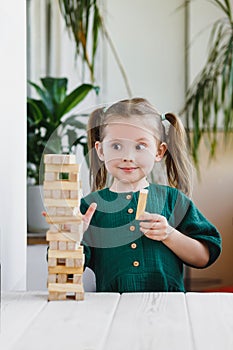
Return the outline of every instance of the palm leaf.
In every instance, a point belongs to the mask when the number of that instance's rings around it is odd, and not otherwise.
[[[193,126],[193,130],[192,135],[189,135],[189,140],[194,162],[198,165],[198,150],[201,138],[207,133],[210,157],[215,155],[217,144],[217,134],[219,121],[222,113],[224,116],[223,127],[225,134],[232,130],[233,118],[233,99],[232,95],[233,89],[233,34],[232,11],[230,1],[210,0],[224,13],[224,17],[214,23],[211,32],[209,42],[209,52],[206,63],[188,90],[186,96],[186,102],[183,111],[186,111],[186,118],[188,119],[186,125],[190,125],[190,120],[192,120]]]

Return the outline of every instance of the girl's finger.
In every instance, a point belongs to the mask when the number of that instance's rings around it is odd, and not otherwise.
[[[94,213],[97,207],[97,204],[95,203],[91,203],[91,204],[87,210],[84,216],[83,215],[83,220],[88,226]]]
[[[143,221],[141,222],[140,223],[140,228],[147,229],[159,229],[161,225],[161,223],[160,222],[152,221]]]
[[[139,220],[155,221],[160,221],[162,217],[162,216],[158,214],[150,213],[145,212],[145,214],[144,212],[141,216],[140,214]]]

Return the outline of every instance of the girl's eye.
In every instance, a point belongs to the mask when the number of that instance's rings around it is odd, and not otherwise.
[[[112,144],[112,148],[115,150],[121,150],[122,147],[121,144],[117,143],[113,143],[115,144]]]
[[[140,144],[136,145],[136,150],[145,150],[146,148],[146,144]]]

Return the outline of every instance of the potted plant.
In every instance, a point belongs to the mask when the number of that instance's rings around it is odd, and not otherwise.
[[[95,59],[99,42],[99,34],[101,33],[106,40],[119,68],[122,77],[129,97],[132,97],[132,92],[125,70],[112,40],[107,30],[100,10],[99,1],[97,0],[90,1],[70,0],[59,0],[59,7],[65,22],[66,27],[70,35],[73,39],[75,43],[77,56],[81,57],[83,64],[82,70],[83,76],[85,71],[83,68],[86,67],[90,74],[90,81],[95,82]]]
[[[233,20],[232,5],[229,0],[212,0],[211,2],[217,6],[223,14],[223,17],[216,21],[213,26],[210,37],[209,51],[206,63],[190,87],[187,92],[185,106],[183,112],[186,112],[186,126],[193,158],[196,165],[198,168],[198,152],[201,139],[205,136],[206,140],[205,144],[208,146],[210,158],[216,154],[216,148],[218,143],[217,136],[220,124],[222,124],[225,138],[232,132],[233,118]]]
[[[83,147],[84,155],[87,151],[86,134],[84,133],[80,135],[80,130],[85,130],[86,124],[78,120],[77,115],[68,115],[87,95],[92,90],[98,92],[98,88],[90,84],[83,84],[79,86],[67,95],[67,78],[60,78],[46,77],[41,79],[42,87],[32,82],[28,82],[36,91],[40,99],[36,99],[28,97],[27,102],[27,167],[28,189],[28,232],[42,232],[48,228],[40,214],[43,208],[41,185],[43,182],[43,153],[58,153],[71,152],[73,147],[79,144]],[[64,148],[63,140],[65,135],[68,141]]]

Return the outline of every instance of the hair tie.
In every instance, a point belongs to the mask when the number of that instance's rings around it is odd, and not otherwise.
[[[106,107],[103,107],[103,113],[107,113],[106,112],[108,108],[108,106],[104,106]]]
[[[166,120],[166,115],[167,114],[163,113],[161,115],[161,120],[162,122]]]

